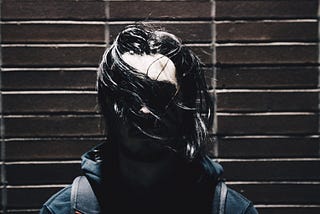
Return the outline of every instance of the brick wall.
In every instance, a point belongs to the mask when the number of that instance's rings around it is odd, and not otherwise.
[[[320,95],[319,78],[319,0],[250,0],[132,1],[70,0],[1,0],[1,123],[0,213],[38,213],[39,207],[50,195],[70,183],[80,172],[79,157],[86,150],[104,140],[104,127],[97,108],[95,87],[96,69],[104,50],[123,26],[139,21],[147,20],[177,35],[198,54],[206,65],[206,77],[217,98],[216,122],[212,134],[218,141],[210,147],[211,155],[220,161],[225,169],[225,177],[229,185],[254,201],[260,213],[320,213],[320,172],[319,99]]]

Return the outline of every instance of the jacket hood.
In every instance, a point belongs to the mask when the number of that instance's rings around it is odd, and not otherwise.
[[[83,154],[81,158],[82,160],[81,168],[86,177],[93,182],[100,184],[102,180],[102,168],[104,164],[103,163],[102,159],[106,162],[109,160],[108,157],[104,158],[103,159],[101,153],[103,149],[102,147],[103,147],[105,143],[103,143],[93,148],[84,154]],[[218,181],[221,177],[223,173],[223,169],[221,165],[219,163],[212,159],[207,156],[205,156],[200,159],[202,171],[203,173],[200,179],[201,180],[206,179]]]
[[[211,179],[217,180],[216,181],[220,179],[224,171],[222,166],[216,161],[213,159],[212,159],[207,156],[206,156],[202,158],[201,164],[206,175]]]

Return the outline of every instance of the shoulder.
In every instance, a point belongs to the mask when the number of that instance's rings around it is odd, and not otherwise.
[[[71,197],[71,185],[64,188],[49,198],[44,204],[40,212],[42,214],[58,214],[56,213],[63,214],[69,214],[71,210],[70,195]]]
[[[251,201],[249,200],[239,193],[228,187],[227,195],[226,199],[225,210],[227,214],[235,214],[235,212],[241,214],[256,214],[258,213],[256,209],[254,207]]]

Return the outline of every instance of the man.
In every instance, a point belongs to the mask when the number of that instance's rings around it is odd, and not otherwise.
[[[40,213],[115,213],[120,214],[129,212],[142,214],[147,213],[181,213],[185,214],[190,213],[208,214],[213,213],[257,213],[251,202],[233,190],[217,185],[222,172],[222,167],[208,158],[205,153],[205,145],[207,130],[213,123],[213,102],[208,94],[200,61],[189,48],[181,44],[178,38],[169,33],[139,25],[127,26],[117,37],[114,43],[105,53],[99,68],[97,84],[99,104],[106,121],[106,127],[109,141],[82,155],[82,168],[85,176],[76,179],[73,185],[65,188],[53,196],[44,205]]]

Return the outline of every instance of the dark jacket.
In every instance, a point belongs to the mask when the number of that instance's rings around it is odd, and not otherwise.
[[[203,158],[201,162],[201,170],[197,171],[199,174],[196,180],[193,180],[193,187],[188,187],[188,193],[191,192],[193,193],[184,197],[185,193],[179,194],[180,189],[172,192],[179,192],[171,196],[166,195],[165,198],[171,198],[166,202],[173,203],[169,207],[175,206],[177,204],[181,201],[180,207],[185,207],[185,210],[181,211],[170,208],[166,210],[162,208],[164,203],[157,203],[158,207],[154,208],[153,201],[158,201],[160,200],[157,195],[147,198],[139,198],[139,196],[132,196],[127,189],[122,190],[122,185],[119,186],[112,184],[117,182],[117,179],[105,181],[111,185],[104,184],[102,178],[107,175],[117,174],[109,171],[115,171],[114,163],[108,165],[114,165],[108,168],[105,160],[103,161],[99,158],[97,158],[96,151],[100,151],[95,148],[82,156],[82,169],[84,174],[92,185],[96,193],[98,199],[105,198],[109,201],[111,201],[115,198],[120,198],[118,205],[114,200],[111,204],[101,202],[101,204],[108,204],[108,206],[101,210],[111,210],[108,208],[113,206],[113,212],[104,212],[107,213],[112,213],[121,214],[130,211],[136,213],[143,213],[141,212],[134,212],[133,208],[137,202],[143,201],[145,203],[144,208],[148,209],[148,205],[150,205],[150,213],[164,213],[168,214],[179,213],[195,213],[204,214],[211,213],[211,211],[215,186],[223,171],[221,165],[213,161],[207,157]],[[42,214],[71,214],[71,208],[70,198],[71,194],[71,185],[61,190],[50,198],[43,206],[40,212]],[[226,200],[225,213],[230,214],[255,214],[257,212],[250,201],[240,194],[229,188],[228,188]],[[105,196],[103,192],[112,192],[111,196]],[[132,205],[123,206],[127,202]],[[104,174],[103,171],[107,171],[111,173]],[[204,210],[199,210],[199,207],[204,207]],[[192,207],[196,209],[193,212]],[[129,193],[130,196],[126,198]]]

